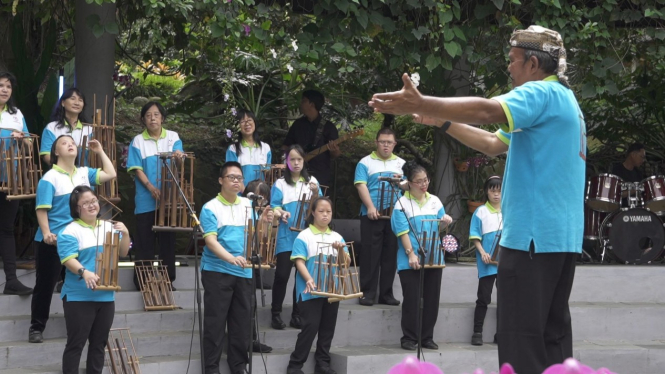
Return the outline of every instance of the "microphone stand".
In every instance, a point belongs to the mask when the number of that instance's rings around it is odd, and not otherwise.
[[[261,264],[261,257],[258,251],[259,246],[258,233],[258,224],[263,208],[258,205],[258,200],[254,199],[252,202],[252,215],[253,235],[251,249],[251,260],[252,272],[251,289],[253,294],[251,298],[250,336],[250,342],[248,357],[248,374],[252,374],[253,366],[253,354],[254,328],[256,327],[257,339],[260,341],[258,334],[258,320],[257,316],[258,310],[257,306],[256,285],[256,274],[258,274],[261,292],[262,307],[265,307],[265,295],[260,268]]]
[[[160,156],[166,169],[167,169],[172,179],[185,203],[186,207],[193,222],[192,239],[194,243],[194,257],[195,279],[195,288],[197,308],[198,315],[199,335],[200,351],[201,371],[204,372],[205,370],[204,351],[203,346],[203,336],[202,311],[201,307],[202,303],[200,291],[199,271],[198,260],[198,247],[197,232],[203,233],[201,224],[193,208],[188,200],[170,166],[167,161],[167,157]]]
[[[420,266],[419,270],[418,299],[417,328],[417,357],[420,362],[422,353],[422,324],[424,309],[424,280],[425,270],[424,266],[425,264],[426,254],[423,248],[423,244],[419,238],[410,218],[406,216],[410,231],[413,232],[416,238],[418,245],[419,264]],[[387,181],[395,188],[399,190],[399,186],[398,181],[392,180]],[[404,206],[398,197],[397,201],[400,205],[403,212],[404,210]]]

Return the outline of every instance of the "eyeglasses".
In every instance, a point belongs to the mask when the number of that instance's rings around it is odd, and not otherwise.
[[[396,142],[390,141],[378,141],[377,139],[377,143],[381,144],[379,145],[390,146],[396,144]]]
[[[239,124],[241,125],[254,124],[254,121],[252,120],[246,120],[244,121],[240,121]]]
[[[419,186],[421,186],[429,184],[430,180],[428,179],[422,179],[424,180],[413,181],[411,182]]]
[[[84,203],[78,206],[86,209],[90,207],[98,204],[98,200],[97,199]]]
[[[228,175],[224,177],[232,181],[233,182],[241,182],[245,179],[244,178],[243,176],[232,175]]]

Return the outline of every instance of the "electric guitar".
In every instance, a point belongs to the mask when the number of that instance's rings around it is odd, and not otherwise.
[[[351,131],[346,133],[339,138],[333,141],[335,144],[339,144],[348,140],[355,138],[364,134],[364,129],[356,129],[358,130]],[[304,157],[305,161],[309,161],[315,157],[329,150],[328,144],[326,144],[309,152]]]

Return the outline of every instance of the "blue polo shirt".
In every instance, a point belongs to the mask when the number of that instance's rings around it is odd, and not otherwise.
[[[37,188],[36,205],[36,209],[44,209],[48,210],[48,214],[49,228],[51,233],[58,234],[72,221],[69,204],[69,198],[74,188],[81,185],[90,187],[90,186],[99,184],[99,175],[100,169],[93,169],[86,167],[76,168],[71,175],[57,165],[53,165],[53,168],[47,172],[39,182]],[[35,236],[35,242],[43,241],[43,233],[39,227]]]
[[[239,157],[237,153],[235,144],[230,145],[227,149],[226,154],[226,162],[233,161],[239,162],[241,165],[244,177],[246,181],[250,181],[263,178],[260,165],[270,164],[272,159],[271,150],[268,144],[262,142],[251,147],[242,139],[240,147],[241,152]]]
[[[86,152],[81,156],[84,157],[83,164],[85,165],[89,165],[89,157],[88,159],[89,152],[87,148],[87,141],[91,140],[93,133],[93,126],[85,125],[79,120],[74,128],[70,127],[68,123],[58,129],[58,122],[54,121],[47,124],[42,133],[40,149],[40,155],[49,155],[51,151],[53,144],[58,137],[62,135],[70,135],[74,140],[79,150],[84,144],[84,137],[86,137]],[[78,155],[81,155],[80,150]]]
[[[0,138],[10,138],[14,131],[23,132],[27,137],[29,134],[24,117],[19,109],[16,109],[16,113],[12,114],[9,113],[7,104],[0,113]],[[2,182],[6,182],[8,177],[7,172],[5,169],[5,162],[0,162],[0,179]],[[9,149],[12,143],[7,140],[4,144],[5,149]]]
[[[405,161],[393,154],[386,160],[380,158],[376,152],[372,152],[371,154],[363,158],[357,165],[355,172],[354,185],[361,184],[366,184],[370,194],[370,197],[376,209],[380,209],[381,202],[380,190],[382,185],[384,186],[383,206],[387,207],[392,205],[396,202],[400,195],[400,190],[391,198],[390,194],[391,188],[390,184],[385,181],[379,181],[379,177],[393,177],[394,174],[403,175],[402,167]],[[360,215],[367,215],[367,207],[361,202],[361,208]]]
[[[423,232],[438,232],[439,222],[423,222],[423,220],[436,219],[440,220],[445,214],[445,210],[443,204],[437,196],[426,193],[426,201],[421,205],[408,191],[397,201],[391,217],[391,226],[392,230],[398,238],[397,268],[398,272],[404,270],[410,270],[409,262],[403,245],[400,236],[408,234],[413,250],[417,255],[419,248],[419,239]],[[410,231],[409,220],[415,231],[417,232]]]
[[[130,173],[136,170],[142,170],[146,175],[152,185],[159,189],[161,187],[158,181],[158,174],[161,170],[161,162],[158,154],[163,152],[184,151],[181,140],[176,132],[163,129],[160,138],[156,140],[150,137],[149,133],[145,130],[134,138],[129,148],[127,164],[127,168]],[[156,210],[156,201],[152,196],[150,192],[141,182],[138,178],[135,178],[135,185],[136,189],[135,198],[135,214],[147,213]]]
[[[333,231],[329,228],[323,233],[311,224],[307,229],[299,233],[293,244],[293,249],[290,259],[294,261],[299,258],[305,260],[307,270],[320,291],[319,278],[325,279],[327,274],[319,274],[316,262],[318,258],[319,253],[323,253],[323,262],[327,261],[328,257],[337,254],[337,250],[326,244],[331,244],[335,242],[345,242],[341,235]],[[303,293],[306,288],[306,283],[299,271],[296,271],[296,295],[298,301],[304,301],[316,298],[326,298],[323,296],[316,296],[309,293]],[[333,276],[336,275],[336,267],[333,271]],[[345,246],[344,250],[348,255],[348,250]]]
[[[484,205],[477,208],[472,217],[469,232],[469,240],[479,240],[485,252],[491,256],[493,255],[496,244],[497,236],[500,234],[502,225],[502,213],[498,211],[488,202]],[[486,264],[482,261],[482,257],[477,254],[476,259],[479,278],[492,275],[497,274],[497,266],[492,264]]]
[[[296,227],[296,222],[298,209],[300,205],[299,199],[302,199],[303,193],[306,199],[311,199],[311,191],[309,187],[309,182],[319,183],[313,175],[308,183],[301,177],[295,185],[288,184],[283,177],[277,180],[272,187],[271,194],[271,207],[274,209],[279,208],[291,214],[287,224],[280,220],[279,225],[276,242],[276,249],[275,254],[292,251],[293,243],[298,235],[298,231],[291,231],[289,227]],[[303,208],[303,215],[307,213],[308,203]],[[319,185],[318,192],[319,196],[323,195]]]
[[[219,243],[224,249],[235,257],[240,256],[246,256],[245,227],[251,216],[251,203],[249,199],[238,196],[234,202],[229,202],[219,193],[216,198],[209,201],[202,207],[200,220],[203,231],[204,237],[215,235]],[[251,268],[244,268],[228,263],[217,256],[205,245],[201,263],[201,270],[212,271],[228,274],[243,278],[251,278],[252,274]]]
[[[504,95],[493,98],[501,104],[508,120],[504,130],[512,134],[506,164],[502,190],[502,209],[504,221],[501,245],[512,249],[528,251],[532,241],[536,253],[568,252],[581,253],[583,233],[583,214],[586,150],[586,128],[583,114],[572,91],[559,83],[554,75],[543,80],[528,82]]]
[[[104,240],[107,232],[115,233],[112,223],[108,221],[98,220],[95,227],[87,224],[81,220],[77,219],[66,226],[58,236],[57,245],[58,254],[62,264],[71,259],[77,259],[86,269],[100,275],[96,268],[96,259],[98,253],[103,253],[104,249]],[[61,299],[67,297],[68,302],[75,301],[114,302],[114,291],[104,291],[88,289],[85,283],[78,274],[72,273],[67,267],[64,282],[61,293]],[[120,240],[122,235],[120,232]]]

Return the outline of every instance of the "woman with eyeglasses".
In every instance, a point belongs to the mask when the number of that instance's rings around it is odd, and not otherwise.
[[[47,124],[42,133],[40,149],[40,154],[46,163],[50,165],[50,152],[56,138],[62,135],[71,135],[79,148],[88,144],[84,144],[84,136],[87,140],[91,138],[93,130],[92,126],[83,124],[89,122],[84,116],[83,112],[86,106],[85,97],[77,88],[71,88],[64,91],[56,105],[52,117],[52,122]],[[81,155],[84,159],[82,164],[88,165],[87,153]]]
[[[446,226],[452,222],[452,218],[446,214],[443,204],[438,197],[427,192],[430,181],[426,169],[412,161],[405,163],[402,169],[408,181],[408,189],[395,205],[391,219],[391,227],[398,239],[397,268],[403,294],[401,326],[403,331],[403,336],[401,340],[401,347],[406,350],[416,350],[418,333],[417,323],[419,292],[419,271],[420,267],[419,240],[423,232],[438,232],[439,226],[438,222],[423,220],[441,220]],[[439,346],[434,342],[433,333],[438,315],[441,283],[442,269],[425,269],[423,296],[424,302],[421,329],[422,347],[436,350]]]
[[[100,208],[97,194],[89,186],[76,186],[69,197],[69,214],[74,221],[67,225],[58,236],[57,250],[60,260],[66,269],[65,281],[61,292],[67,335],[67,342],[63,353],[62,366],[63,374],[78,374],[81,355],[86,342],[89,341],[86,364],[86,374],[101,374],[104,367],[105,347],[113,321],[115,312],[114,297],[115,291],[95,290],[100,279],[96,267],[96,260],[98,253],[102,253],[105,247],[104,242],[107,233],[119,233],[119,257],[125,257],[129,249],[130,239],[128,230],[123,223],[98,220]]]
[[[157,233],[152,230],[155,220],[155,213],[160,197],[160,186],[157,179],[162,167],[159,157],[159,153],[172,153],[184,158],[184,152],[182,142],[176,132],[164,129],[162,125],[166,119],[167,113],[163,106],[156,102],[149,102],[141,108],[141,120],[146,129],[134,138],[128,151],[127,171],[134,175],[135,186],[136,190],[135,199],[136,234],[134,238],[134,244],[136,260],[154,260],[154,253],[155,239],[159,240],[160,258],[166,266],[171,283],[176,280],[175,259],[175,233],[162,231]],[[134,282],[136,289],[140,289],[137,273],[134,273]]]
[[[69,208],[69,197],[75,187],[82,185],[87,186],[102,184],[116,177],[116,172],[111,161],[104,152],[100,143],[96,140],[90,140],[89,145],[90,151],[96,153],[102,160],[102,169],[93,169],[86,167],[77,167],[78,150],[75,140],[69,135],[61,135],[56,140],[51,150],[50,159],[53,164],[52,169],[48,171],[38,183],[36,202],[36,213],[39,226],[35,239],[39,244],[35,253],[36,273],[36,282],[32,299],[31,326],[29,332],[29,342],[34,343],[41,343],[43,339],[43,332],[49,317],[51,300],[55,285],[60,278],[60,272],[62,267],[57,250],[57,236],[72,220]]]
[[[237,141],[228,147],[226,153],[226,162],[235,161],[241,164],[245,180],[250,181],[258,179],[263,179],[261,173],[261,165],[270,164],[272,159],[270,146],[259,139],[258,131],[256,131],[256,119],[254,115],[251,111],[246,111],[240,110],[237,116],[239,123],[239,132]]]

